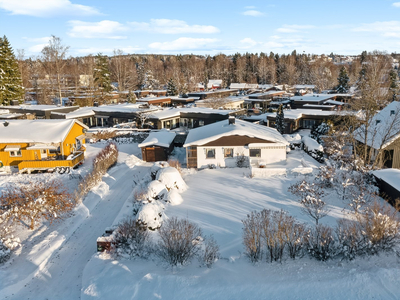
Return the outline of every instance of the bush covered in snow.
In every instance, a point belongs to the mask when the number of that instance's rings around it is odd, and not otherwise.
[[[155,162],[151,168],[150,172],[151,176],[151,179],[154,180],[156,179],[158,171],[163,168],[169,167],[169,166],[168,162],[162,161],[157,161],[159,162]]]
[[[158,200],[167,201],[168,197],[168,192],[165,185],[159,181],[157,180],[153,180],[155,181],[151,181],[147,187],[147,188],[144,196],[148,203]]]
[[[178,170],[172,167],[167,167],[158,171],[157,174],[156,179],[163,183],[168,191],[174,190],[174,189],[179,191],[180,192],[184,192],[187,188],[187,186]]]
[[[155,254],[160,258],[171,266],[184,265],[190,262],[196,255],[202,263],[209,267],[210,267],[219,256],[219,248],[215,241],[212,238],[208,239],[202,237],[202,230],[197,224],[193,223],[186,219],[179,219],[174,217],[164,222],[162,227],[159,230],[159,240],[155,248]]]
[[[155,230],[161,227],[162,222],[163,220],[164,206],[161,202],[157,201],[150,203],[141,206],[136,216],[136,220],[139,225],[150,230]]]
[[[125,220],[119,224],[117,229],[113,233],[114,241],[116,249],[117,255],[126,256],[132,258],[136,257],[145,258],[147,257],[150,251],[150,241],[149,232],[144,228],[134,219],[130,218]]]
[[[306,136],[302,136],[302,143],[304,151],[312,157],[319,162],[324,162],[324,150],[322,145],[321,145],[315,140],[310,137]]]
[[[333,230],[331,227],[319,224],[310,231],[306,239],[307,243],[307,249],[310,256],[318,260],[323,261],[334,258],[336,256],[337,250],[334,237]]]

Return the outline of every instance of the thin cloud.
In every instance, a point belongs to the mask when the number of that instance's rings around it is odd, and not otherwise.
[[[316,27],[312,25],[295,25],[297,24],[291,25],[286,25],[286,24],[276,30],[279,32],[284,33],[292,33],[299,32],[305,29],[311,29]]]
[[[124,54],[125,53],[129,54],[141,52],[145,49],[142,48],[137,46],[134,47],[131,46],[127,47],[117,47],[112,48],[108,47],[109,48],[97,47],[80,48],[74,50],[76,53],[85,55],[101,53],[106,54],[113,54],[114,50],[117,49],[122,50]]]
[[[128,36],[123,36],[117,34],[129,30],[127,26],[115,21],[105,20],[98,22],[86,22],[75,20],[67,22],[72,27],[67,34],[71,37],[78,38],[89,38],[118,39],[126,39]]]
[[[257,17],[262,16],[265,14],[261,12],[256,10],[247,10],[242,13],[242,14],[246,16],[250,16]]]
[[[196,38],[182,37],[173,41],[167,42],[156,42],[149,44],[149,48],[157,50],[166,51],[189,50],[195,50],[208,49],[210,46],[210,44],[213,44],[218,41],[217,39],[201,38]]]
[[[163,19],[151,19],[150,22],[129,22],[128,24],[136,31],[141,31],[157,33],[166,34],[180,34],[193,33],[208,34],[217,33],[220,31],[217,27],[209,25],[190,25],[185,22],[181,20]]]
[[[257,7],[255,6],[246,6],[245,9],[254,9]]]
[[[39,1],[27,0],[0,0],[0,8],[10,12],[11,14],[16,15],[25,15],[39,17],[51,17],[63,15],[87,16],[92,15],[99,15],[101,14],[96,8],[89,6],[71,3],[69,0],[43,0]]]
[[[360,26],[353,29],[353,31],[358,32],[374,32],[382,34],[382,36],[387,37],[400,37],[400,22],[398,21],[387,21],[385,22],[376,22],[367,24],[363,24]]]
[[[400,2],[396,2],[391,5],[395,7],[400,7]]]

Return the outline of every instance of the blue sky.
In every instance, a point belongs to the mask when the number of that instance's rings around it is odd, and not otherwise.
[[[316,53],[358,54],[364,50],[370,51],[377,50],[392,52],[400,52],[400,3],[392,0],[334,0],[305,0],[301,1],[287,0],[274,1],[270,0],[239,1],[207,0],[198,1],[132,0],[0,0],[0,34],[8,37],[14,50],[24,48],[26,56],[37,56],[48,41],[51,35],[60,37],[65,45],[70,46],[69,54],[75,56],[101,53],[112,54],[114,49],[120,49],[125,53],[162,53],[166,54],[187,53],[201,54],[261,52],[289,53],[295,49],[299,52]]]

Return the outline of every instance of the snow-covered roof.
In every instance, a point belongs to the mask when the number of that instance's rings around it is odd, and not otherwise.
[[[400,191],[400,171],[399,169],[395,169],[389,168],[390,169],[385,169],[373,171],[372,173],[378,178],[384,181],[399,191]]]
[[[172,98],[171,97],[166,97],[168,96],[164,97],[148,97],[137,99],[137,102],[146,102],[160,100],[158,101],[163,100],[169,100]]]
[[[209,80],[208,85],[207,83],[207,88],[212,88],[214,86],[219,86],[219,88],[222,84],[222,80]]]
[[[4,106],[4,108],[14,109],[17,108],[25,110],[39,110],[43,111],[56,110],[62,110],[66,108],[65,106],[49,105],[20,105],[18,106]],[[74,106],[76,107],[71,107],[74,108],[78,108],[78,106]]]
[[[331,100],[327,100],[325,103],[336,105],[344,105],[345,103],[338,101],[330,99]]]
[[[315,101],[317,102],[331,99],[337,96],[334,94],[306,94],[302,96],[295,96],[291,97],[291,100],[298,101],[306,101],[311,102]]]
[[[66,113],[52,112],[52,114],[57,115],[65,115],[65,118],[68,119],[72,119],[90,116],[94,116],[95,114],[94,110],[93,109],[98,107],[82,107],[77,110],[72,112]]]
[[[8,125],[7,126],[3,126],[5,122],[0,122],[0,132],[0,143],[33,143],[37,142],[42,143],[58,143],[64,140],[68,133],[71,129],[75,122],[87,129],[89,128],[76,120],[63,120],[48,119],[44,120],[11,120],[7,121]]]
[[[154,111],[159,109],[155,107],[151,107],[149,108],[144,110],[140,107],[144,104],[138,103],[135,104],[128,104],[108,105],[104,105],[97,107],[93,107],[93,111],[96,113],[97,112],[116,112],[129,113],[133,113],[145,111]]]
[[[367,141],[365,141],[365,127],[364,125],[355,130],[354,134],[356,139],[361,142],[366,144],[371,147],[375,149],[381,149],[385,148],[400,137],[400,102],[394,101],[387,106],[375,115],[371,120],[368,128],[367,137]]]
[[[139,143],[138,147],[155,146],[158,146],[167,148],[170,146],[174,139],[176,135],[176,133],[172,131],[166,130],[160,130],[162,131],[155,132],[151,132],[147,138],[140,144]]]
[[[196,128],[189,131],[184,147],[187,147],[193,145],[203,145],[220,138],[226,136],[233,136],[235,135],[252,137],[261,139],[273,142],[288,145],[287,141],[283,137],[276,129],[260,125],[254,124],[249,122],[236,119],[234,124],[229,124],[228,120],[218,122],[208,125]]]
[[[230,89],[242,89],[246,88],[246,83],[231,83],[230,85]]]
[[[157,119],[162,119],[176,117],[180,116],[181,113],[192,113],[211,114],[228,115],[236,111],[232,110],[223,110],[208,108],[192,107],[188,107],[190,108],[171,108],[158,111],[155,112],[150,115],[150,118]]]
[[[315,85],[294,85],[294,88],[297,89],[314,89],[315,87]]]
[[[337,114],[337,112],[335,111],[326,111],[315,109],[291,109],[287,110],[284,110],[284,118],[287,119],[298,119],[302,117],[303,115],[324,116],[331,116]],[[264,113],[265,117],[271,116],[272,117],[276,117],[276,113]]]

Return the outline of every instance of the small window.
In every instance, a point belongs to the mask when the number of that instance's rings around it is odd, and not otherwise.
[[[199,120],[199,126],[204,126],[204,120]]]
[[[215,149],[213,148],[207,148],[209,149],[205,149],[206,153],[206,158],[209,159],[214,159],[215,157]]]
[[[21,157],[22,155],[21,151],[19,150],[15,151],[10,151],[10,157]]]
[[[233,148],[225,148],[224,151],[224,157],[227,158],[232,158],[233,156]]]
[[[391,110],[390,113],[390,115],[394,115],[395,114],[395,110]]]
[[[41,149],[41,154],[47,154],[47,150],[45,149]]]
[[[382,121],[380,120],[376,120],[376,125],[380,123]]]
[[[250,157],[261,157],[261,149],[250,149]]]

